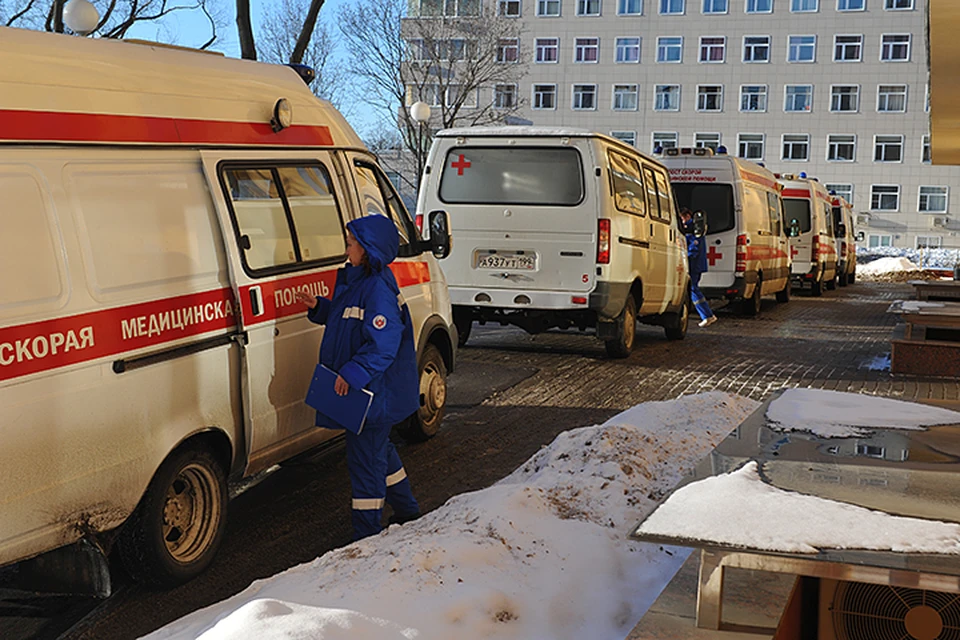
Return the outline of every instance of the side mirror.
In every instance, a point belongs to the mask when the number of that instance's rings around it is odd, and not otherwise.
[[[428,216],[429,236],[428,243],[430,249],[436,258],[443,259],[449,255],[451,246],[451,241],[449,229],[449,222],[447,213],[441,209],[429,212]]]
[[[837,227],[837,235],[840,236],[846,236],[847,230],[846,232],[846,227],[844,223],[839,223]]]
[[[702,210],[693,211],[693,219],[694,235],[697,237],[703,237],[707,231],[707,223],[705,214]]]
[[[799,223],[797,219],[791,219],[789,230],[789,237],[798,237],[800,234],[800,228]]]
[[[856,240],[861,242],[865,240],[865,233],[864,231],[860,231],[856,233]]]

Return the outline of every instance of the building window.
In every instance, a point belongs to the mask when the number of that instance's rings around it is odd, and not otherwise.
[[[771,13],[773,0],[746,0],[746,13]]]
[[[865,9],[865,0],[838,0],[837,9],[839,11],[861,11]]]
[[[831,184],[829,183],[824,185],[827,191],[841,197],[849,203],[853,204],[853,185],[844,183],[835,183]]]
[[[724,14],[728,12],[728,0],[703,0],[702,9],[702,14],[713,14],[717,13]]]
[[[815,62],[816,42],[816,35],[793,35],[788,37],[788,57],[786,61],[796,63],[811,62]]]
[[[924,135],[922,138],[922,153],[921,162],[927,164],[931,164],[931,152],[930,135]]]
[[[899,211],[900,185],[871,185],[871,210],[880,211]]]
[[[685,5],[685,0],[659,0],[659,13],[664,15],[673,14],[683,14],[685,10],[684,3]]]
[[[636,111],[638,108],[638,84],[625,84],[623,85],[614,85],[613,90],[613,110],[622,111]]]
[[[702,63],[722,63],[725,59],[725,37],[721,36],[700,37],[700,54],[699,61]]]
[[[876,235],[872,234],[868,236],[868,247],[872,248],[892,246],[892,235]]]
[[[743,62],[769,62],[770,58],[770,36],[744,36],[743,45]]]
[[[810,112],[812,108],[812,99],[813,85],[785,85],[785,102],[784,111],[789,112]]]
[[[601,12],[601,0],[578,0],[577,5],[577,16],[599,16]]]
[[[639,63],[640,59],[640,49],[641,39],[638,37],[622,37],[616,39],[615,60],[618,63]]]
[[[922,213],[946,213],[948,201],[948,187],[944,186],[919,186],[919,198],[918,211]]]
[[[521,14],[521,0],[499,0],[498,5],[498,15],[502,17],[519,17]]]
[[[911,38],[910,34],[883,34],[882,38],[881,53],[880,57],[881,61],[909,61],[910,53],[910,46]]]
[[[903,135],[877,135],[874,137],[875,147],[874,162],[902,162],[903,140]]]
[[[884,10],[912,10],[914,5],[913,0],[885,0]]]
[[[452,84],[447,86],[447,105],[453,105],[458,104],[463,95],[461,107],[473,108],[477,107],[478,103],[477,96],[478,93],[476,88],[469,89],[465,94],[461,84]]]
[[[694,138],[694,146],[697,148],[709,148],[716,152],[720,144],[721,137],[720,133],[695,133]]]
[[[597,63],[599,58],[599,38],[575,38],[575,56],[574,61],[578,63]]]
[[[654,111],[679,111],[680,107],[680,85],[656,85],[655,90],[655,98]]]
[[[613,137],[629,145],[636,146],[636,131],[611,131],[610,133],[611,137]]]
[[[856,136],[851,134],[830,134],[827,139],[828,144],[827,155],[827,160],[835,162],[851,162],[855,161],[856,149]]]
[[[643,0],[618,0],[618,15],[642,15],[643,11]]]
[[[906,112],[907,85],[878,85],[878,95],[877,112]]]
[[[738,135],[738,156],[745,159],[752,160],[762,160],[764,156],[764,134],[760,133],[742,133]]]
[[[818,11],[818,0],[790,0],[790,12],[814,12]]]
[[[561,14],[561,0],[538,0],[537,5],[537,16],[542,17],[559,17]]]
[[[682,62],[682,46],[683,38],[678,36],[674,37],[658,37],[657,42],[657,63],[678,63]]]
[[[809,134],[784,134],[782,138],[782,154],[781,159],[787,161],[805,161],[809,160],[809,150],[810,138]]]
[[[722,105],[723,89],[722,85],[698,85],[697,89],[698,93],[697,104],[697,111],[717,112],[722,111]]]
[[[766,112],[767,108],[767,85],[743,85],[740,89],[740,110],[744,112]]]
[[[925,112],[930,112],[930,86],[931,85],[927,84],[925,90]]]
[[[480,2],[467,0],[444,2],[439,2],[435,0],[414,0],[410,3],[411,13],[411,17],[475,17],[480,15]]]
[[[678,133],[674,132],[653,132],[652,137],[653,151],[661,150],[671,148],[678,148]]]
[[[862,55],[862,35],[836,35],[834,40],[835,44],[834,55],[834,61],[839,62],[860,62]]]
[[[519,39],[513,38],[509,39],[499,39],[496,54],[496,61],[499,63],[517,63],[519,60]]]
[[[557,89],[556,85],[550,84],[535,84],[533,87],[533,109],[540,110],[552,110],[556,109],[557,97]]]
[[[559,50],[559,38],[537,38],[535,41],[535,61],[538,63],[557,63]]]
[[[573,86],[573,99],[572,108],[575,110],[595,110],[597,105],[597,86],[592,84],[578,84]]]
[[[494,88],[494,107],[503,109],[512,108],[517,106],[517,85],[513,84],[497,84]]]
[[[942,237],[938,236],[917,236],[916,241],[916,248],[920,249],[941,248],[942,244]]]
[[[831,87],[831,112],[857,112],[859,109],[859,85],[835,85]]]

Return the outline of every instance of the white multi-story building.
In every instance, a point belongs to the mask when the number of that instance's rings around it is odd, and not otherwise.
[[[926,35],[927,0],[494,0],[491,19],[522,20],[522,37],[501,46],[520,55],[501,56],[503,63],[529,66],[519,85],[497,86],[480,99],[505,104],[521,100],[521,115],[536,125],[576,126],[609,133],[646,151],[669,146],[726,146],[728,152],[763,163],[774,172],[812,175],[854,204],[863,246],[960,246],[960,204],[952,189],[960,177],[960,167],[930,164],[929,93]]]

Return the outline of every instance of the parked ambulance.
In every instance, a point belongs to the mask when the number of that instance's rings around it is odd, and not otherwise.
[[[687,328],[689,279],[684,238],[680,231],[667,171],[660,162],[611,137],[582,129],[519,126],[448,129],[438,132],[431,149],[417,207],[419,213],[447,212],[456,241],[444,266],[460,340],[464,342],[474,321],[515,325],[531,333],[560,328],[594,329],[611,357],[626,357],[633,350],[636,321],[662,325],[669,339],[683,339]]]
[[[838,260],[837,271],[837,282],[842,287],[855,282],[856,266],[856,246],[854,225],[853,206],[843,198],[839,196],[832,196],[834,230]]]
[[[823,288],[835,289],[837,279],[837,252],[834,235],[832,198],[820,182],[801,173],[798,177],[792,174],[779,174],[778,178],[783,187],[782,194],[786,219],[790,225],[796,223],[798,235],[790,238],[792,261],[792,284],[794,288],[809,289],[814,296],[822,295]]]
[[[392,267],[414,320],[420,364],[421,411],[402,427],[410,437],[428,437],[436,431],[444,411],[445,375],[453,369],[456,340],[445,282],[434,254],[444,255],[449,242],[442,213],[432,216],[431,246],[423,242],[386,176],[341,115],[328,103],[316,99],[294,69],[173,48],[0,28],[0,188],[4,201],[0,259],[0,426],[0,564],[7,565],[84,539],[105,552],[115,545],[131,573],[144,582],[167,585],[187,580],[208,566],[224,532],[228,481],[249,476],[327,441],[339,433],[314,427],[314,413],[304,402],[322,334],[294,297],[298,290],[331,297],[337,268],[346,261],[344,223],[361,215],[384,215],[395,221],[401,237],[400,258]]]
[[[665,150],[662,162],[669,169],[671,181],[679,206],[705,213],[708,269],[701,279],[701,289],[706,297],[721,298],[740,302],[741,311],[750,316],[760,312],[762,296],[775,295],[779,302],[789,302],[791,261],[789,253],[788,229],[784,223],[780,187],[775,175],[758,164],[727,155],[724,148],[720,147],[721,153],[714,154],[710,148],[673,148]]]

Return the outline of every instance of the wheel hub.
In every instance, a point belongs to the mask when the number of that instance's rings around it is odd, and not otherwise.
[[[432,414],[439,410],[445,404],[446,390],[446,384],[444,379],[438,372],[429,367],[424,370],[421,382],[421,394],[423,407]]]

